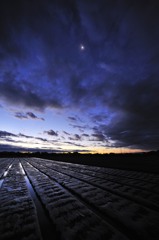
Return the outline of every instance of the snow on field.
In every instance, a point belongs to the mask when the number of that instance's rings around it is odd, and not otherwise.
[[[155,174],[115,169],[111,169],[75,164],[59,162],[35,158],[16,159],[2,158],[0,162],[0,233],[1,239],[6,239],[10,240],[15,239],[49,239],[44,232],[49,231],[54,239],[71,240],[82,239],[90,240],[105,239],[109,240],[126,239],[131,239],[158,240],[159,232],[158,226],[159,220],[159,176]],[[45,229],[44,224],[48,224]],[[43,222],[41,218],[46,219]]]

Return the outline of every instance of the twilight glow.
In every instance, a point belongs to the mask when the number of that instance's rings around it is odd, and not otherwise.
[[[9,0],[0,2],[0,126],[0,151],[45,151],[66,152],[70,151],[89,152],[128,152],[154,150],[158,149],[159,137],[159,70],[158,66],[159,62],[159,5],[158,1],[116,1],[94,0],[90,1],[82,0],[63,0],[53,1],[47,0],[29,1]]]

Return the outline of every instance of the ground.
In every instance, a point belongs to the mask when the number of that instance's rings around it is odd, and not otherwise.
[[[159,233],[158,225],[159,219],[159,174],[128,170],[124,170],[116,168],[111,168],[92,166],[55,161],[37,158],[0,158],[0,233],[1,239],[6,239],[10,240],[14,239],[18,240],[23,239],[27,240],[34,239],[61,239],[65,240],[82,239],[95,240],[99,239],[117,240],[132,239],[157,240]]]

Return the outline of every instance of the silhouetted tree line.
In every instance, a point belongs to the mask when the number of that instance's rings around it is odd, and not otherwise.
[[[153,151],[145,153],[133,153],[135,154],[130,153],[116,154],[112,153],[108,154],[81,154],[77,152],[71,153],[57,153],[39,152],[35,152],[29,153],[31,152],[26,153],[18,152],[0,152],[0,158],[30,157],[35,157],[44,159],[48,159],[58,161],[74,163],[90,165],[95,166],[124,169],[130,170],[141,171],[159,173],[159,150],[157,151]]]

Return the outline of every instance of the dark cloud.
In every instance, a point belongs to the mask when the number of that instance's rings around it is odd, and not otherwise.
[[[71,137],[69,137],[70,140],[77,141],[81,140],[81,136],[79,134],[75,134]]]
[[[157,111],[159,104],[159,97],[158,93],[159,87],[159,83],[158,78],[152,76],[151,78],[140,80],[135,83],[131,84],[121,84],[113,93],[117,96],[110,100],[110,104],[115,113],[111,120],[111,123],[108,125],[101,124],[96,128],[103,133],[114,142],[114,146],[120,146],[145,149],[154,149],[158,148],[159,133],[158,129],[159,115]]]
[[[44,118],[40,118],[35,115],[34,113],[30,112],[25,112],[27,113],[21,112],[16,112],[15,115],[16,118],[23,119],[29,119],[40,120],[44,121]]]
[[[73,149],[75,150],[70,151],[72,150],[68,150],[68,152],[81,153],[85,152],[83,153],[89,153],[91,151],[87,149]],[[79,147],[80,147],[80,146],[79,145]],[[92,150],[92,152],[93,152],[93,151]]]
[[[108,117],[106,114],[102,113],[101,114],[93,115],[91,118],[92,122],[95,123],[100,123],[105,121]]]
[[[27,135],[20,133],[16,136],[27,138],[33,138],[35,137]]]
[[[66,135],[70,135],[71,134],[65,131],[62,132]]]
[[[16,136],[25,138],[30,139],[39,140],[43,142],[49,142],[49,140],[44,138],[39,137],[35,137],[27,135],[20,133]]]
[[[16,118],[23,119],[28,119],[27,115],[24,113],[20,112],[16,112],[15,115]]]
[[[83,131],[90,128],[88,127],[90,126],[84,125],[70,124],[70,126],[71,126],[76,129],[77,129],[81,132],[85,132]]]
[[[19,143],[19,142],[19,140],[13,140],[12,138],[6,137],[2,140],[5,140],[5,142],[14,143]],[[21,143],[25,143],[22,141],[20,141]]]
[[[18,136],[14,134],[6,131],[0,131],[0,136],[1,138],[5,137],[3,138],[8,137],[14,137]]]
[[[69,120],[73,121],[77,121],[78,120],[74,117],[68,117]]]
[[[35,114],[31,112],[27,112],[26,115],[32,119],[36,119],[43,120],[44,122],[44,118],[40,118],[35,115]]]
[[[41,141],[44,142],[49,142],[49,140],[44,138],[37,137],[36,139]]]
[[[71,141],[66,141],[65,143],[70,145],[73,146],[81,147],[85,147],[85,145],[79,144],[77,144]],[[81,150],[80,149],[80,151],[81,151]],[[83,150],[82,149],[82,151],[83,151]]]
[[[57,149],[59,148],[55,149],[53,149],[43,148],[45,147],[41,148],[28,148],[16,146],[14,146],[10,144],[0,144],[0,152],[6,151],[21,152],[46,152],[51,153],[56,152],[54,153],[63,152],[63,150]]]
[[[10,144],[0,144],[0,151],[18,151],[22,150],[22,151],[25,149],[17,147]]]
[[[36,142],[33,140],[41,140],[39,141],[50,143],[50,141],[48,139],[37,137],[32,136],[23,134],[22,133],[16,134],[12,134],[14,133],[4,131],[0,131],[0,138],[3,140],[5,140],[5,142],[10,142],[17,143],[21,142],[22,143],[26,143],[20,139],[22,138],[31,139],[35,142],[34,143]],[[17,140],[13,139],[16,137]]]
[[[19,105],[24,106],[38,110],[42,110],[46,108],[46,107],[61,108],[62,106],[60,102],[59,103],[58,98],[50,97],[47,98],[36,92],[36,88],[25,81],[18,82],[14,75],[13,77],[11,73],[5,73],[5,75],[4,80],[0,80],[0,92],[1,94],[0,99],[4,100],[10,104],[13,105]]]
[[[39,137],[35,137],[26,135],[19,133],[18,136],[21,137],[28,138],[28,139],[41,140],[39,141],[50,143],[50,141],[48,139]]]
[[[98,141],[102,141],[102,142],[106,140],[105,136],[101,133],[96,133],[91,135],[93,136],[91,137],[95,137],[95,140]]]
[[[89,134],[82,134],[83,137],[89,137]]]
[[[58,136],[58,133],[51,129],[52,130],[44,131],[45,135],[46,134],[50,136]]]
[[[0,80],[0,100],[9,105],[28,107],[30,112],[17,112],[15,116],[21,119],[41,119],[34,114],[34,110],[43,110],[50,108],[75,111],[68,119],[75,123],[80,121],[80,117],[88,115],[85,124],[70,124],[70,126],[83,133],[92,128],[93,123],[95,127],[90,137],[97,141],[108,143],[115,147],[121,146],[134,148],[151,149],[158,148],[158,129],[159,115],[157,110],[159,106],[159,72],[158,68],[159,60],[159,33],[158,29],[159,23],[159,1],[108,1],[102,0],[98,1],[72,0],[48,1],[13,1],[9,0],[0,2],[0,63],[1,67]],[[43,132],[51,136],[59,136],[52,130]],[[81,136],[77,134],[69,137],[73,140],[81,140]],[[85,50],[79,49],[82,43]]]

